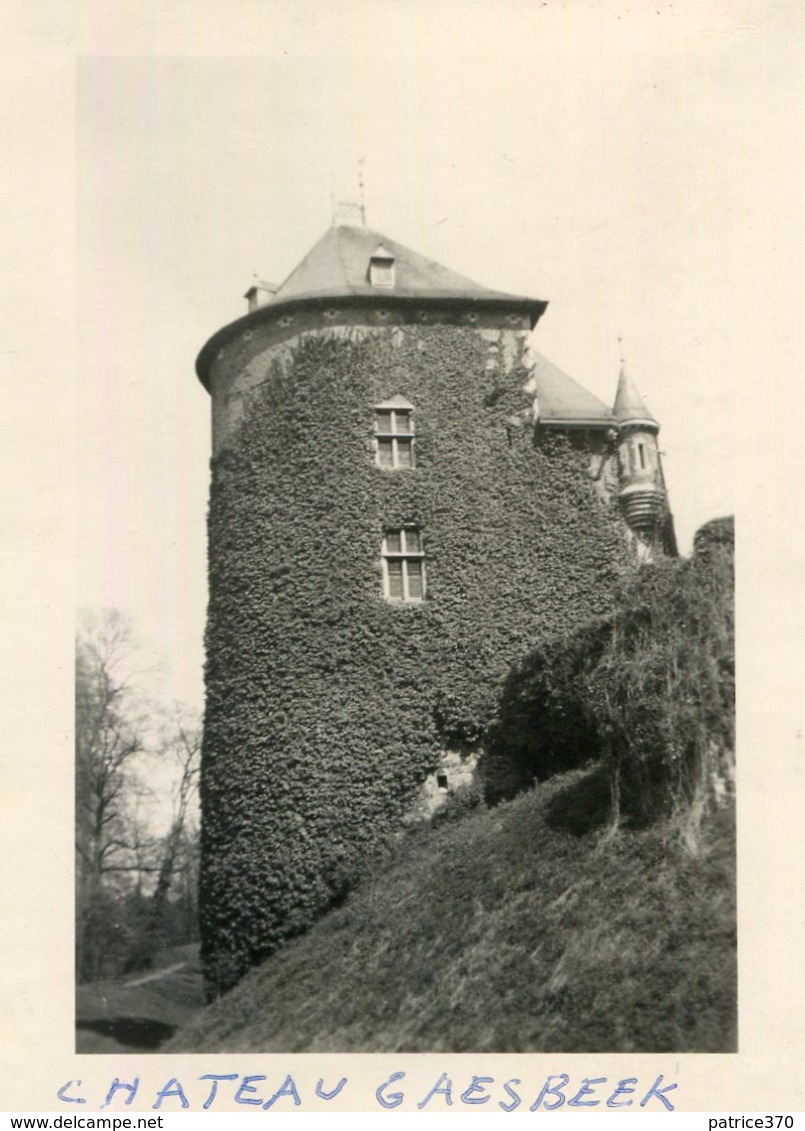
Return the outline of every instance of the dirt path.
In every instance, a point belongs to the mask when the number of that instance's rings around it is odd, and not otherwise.
[[[127,987],[135,987],[159,980],[176,972],[184,968],[188,964],[185,962],[180,962],[173,965],[165,967],[155,972],[133,980],[123,983]]]

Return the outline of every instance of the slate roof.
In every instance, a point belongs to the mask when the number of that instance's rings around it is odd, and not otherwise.
[[[380,233],[367,228],[348,225],[338,225],[330,228],[281,285],[273,302],[300,297],[324,297],[378,295],[378,288],[369,282],[368,271],[369,261],[375,252],[382,256],[394,256],[395,284],[388,292],[394,295],[422,298],[461,298],[529,303],[543,309],[545,304],[525,297],[491,290],[435,262]]]
[[[205,385],[213,351],[255,318],[273,317],[278,307],[329,298],[370,297],[384,302],[394,298],[412,300],[438,300],[487,303],[516,307],[529,312],[532,328],[548,305],[544,301],[492,290],[435,262],[376,231],[360,226],[339,224],[330,228],[285,280],[268,303],[219,331],[206,343],[197,360],[197,371]],[[542,355],[530,350],[539,418],[543,424],[560,426],[597,427],[631,423],[659,428],[625,369],[621,369],[615,405],[612,410]],[[373,286],[369,280],[369,265],[373,256],[394,258],[394,286]]]
[[[286,305],[297,305],[324,299],[366,298],[383,304],[400,299],[405,302],[434,301],[487,304],[527,314],[533,328],[547,307],[546,301],[489,289],[439,264],[372,229],[341,223],[330,228],[280,286],[270,301],[217,331],[205,344],[196,360],[196,372],[207,388],[209,368],[216,353],[229,339],[249,326],[257,319],[273,318]],[[394,286],[373,286],[369,280],[369,263],[375,252],[385,259],[390,253],[394,259]]]
[[[540,422],[546,424],[580,426],[614,426],[613,412],[600,400],[552,363],[532,349],[529,354],[534,362],[533,378],[536,388],[537,405]]]

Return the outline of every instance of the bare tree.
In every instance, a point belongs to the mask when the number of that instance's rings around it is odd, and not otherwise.
[[[196,939],[196,892],[198,873],[198,788],[202,724],[197,713],[177,705],[165,711],[145,701],[137,681],[146,672],[134,670],[136,654],[128,621],[116,610],[83,615],[76,641],[76,972],[80,983],[132,971],[150,964],[163,946]],[[153,825],[165,815],[166,790],[170,790],[170,821],[167,833],[156,835]]]
[[[160,943],[166,942],[171,932],[167,920],[169,899],[177,878],[183,878],[179,896],[184,904],[191,903],[190,916],[194,919],[198,842],[196,817],[201,744],[201,725],[197,715],[176,705],[164,723],[158,747],[159,756],[171,763],[174,775],[171,825],[160,846],[159,864],[146,932],[146,942],[151,953]],[[195,935],[195,922],[191,931]]]
[[[82,981],[97,978],[103,971],[110,953],[122,946],[126,929],[119,898],[125,876],[129,878],[143,865],[134,846],[140,839],[132,821],[132,799],[138,788],[134,767],[136,757],[144,748],[144,723],[138,712],[126,665],[131,663],[131,632],[121,613],[111,609],[98,616],[84,615],[76,643],[76,951],[77,977]]]

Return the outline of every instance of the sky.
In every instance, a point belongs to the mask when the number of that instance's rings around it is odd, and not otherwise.
[[[331,224],[332,200],[356,199],[361,160],[368,225],[489,287],[549,300],[534,346],[608,404],[615,398],[621,339],[628,367],[661,427],[660,443],[681,552],[688,554],[695,529],[710,518],[737,512],[736,465],[760,329],[755,323],[758,184],[753,170],[775,158],[776,138],[764,131],[764,107],[746,95],[786,53],[784,20],[742,19],[743,5],[479,4],[274,5],[276,32],[265,54],[85,55],[76,63],[77,273],[77,603],[121,608],[157,671],[157,696],[201,706],[206,589],[206,513],[210,454],[209,399],[194,374],[194,359],[209,335],[247,310],[243,294],[256,277],[281,282]]]

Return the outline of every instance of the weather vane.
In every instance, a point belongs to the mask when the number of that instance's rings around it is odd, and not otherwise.
[[[334,193],[330,192],[331,215],[332,225],[342,224],[366,226],[365,187],[364,183],[363,168],[366,158],[361,156],[358,160],[358,182],[359,198],[357,202],[353,198],[346,200],[336,200]]]
[[[360,209],[362,226],[366,227],[366,216],[363,171],[363,167],[365,163],[365,156],[358,159],[358,181],[359,189]]]

